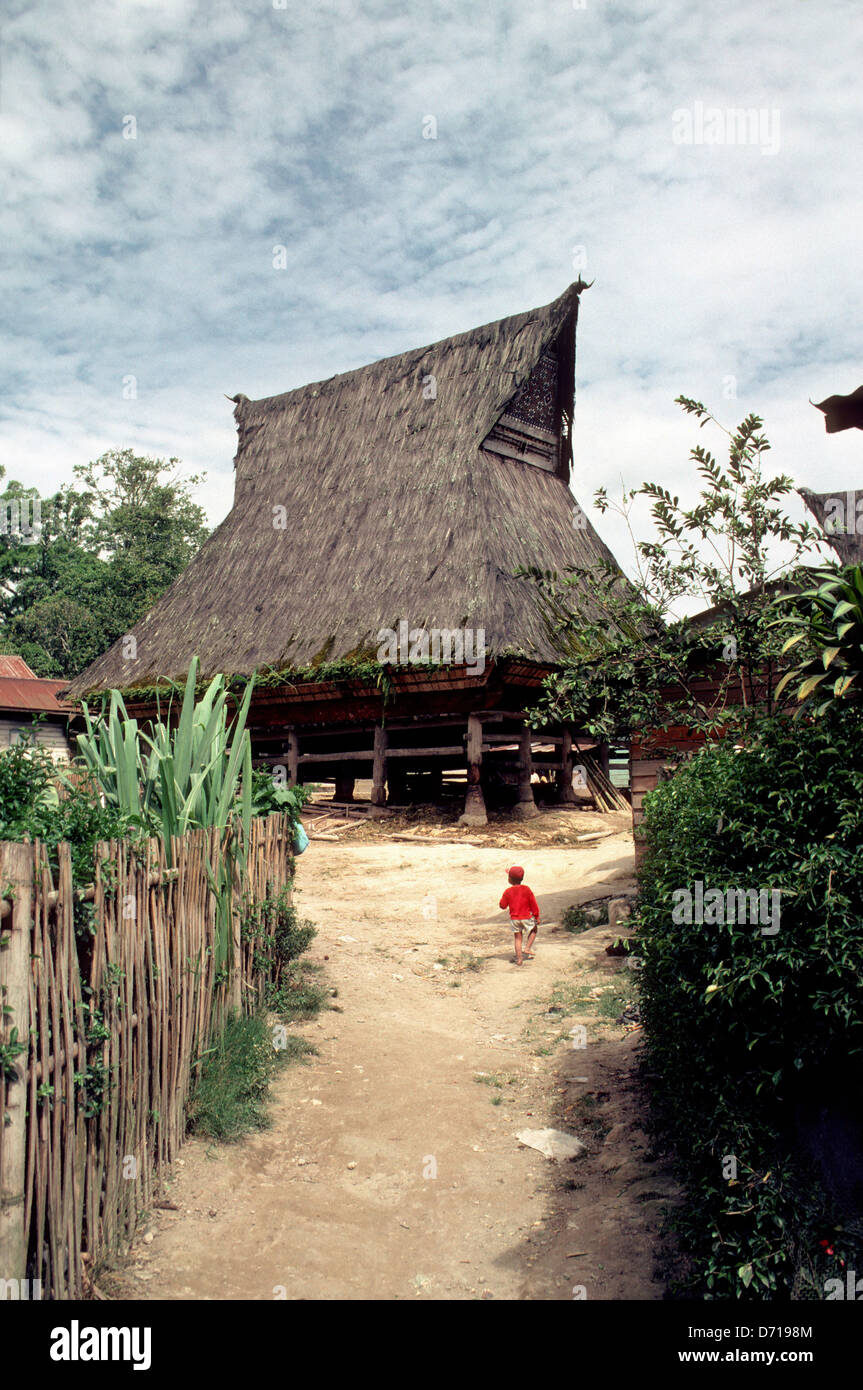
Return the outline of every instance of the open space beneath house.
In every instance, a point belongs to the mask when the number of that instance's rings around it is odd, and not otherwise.
[[[421,831],[450,843],[396,840],[386,822],[360,825],[336,843],[314,842],[298,864],[296,906],[320,928],[310,956],[323,966],[336,1008],[300,1028],[318,1054],[281,1072],[275,1081],[271,1128],[233,1146],[192,1139],[183,1149],[166,1193],[177,1209],[151,1211],[127,1262],[101,1277],[107,1294],[142,1299],[573,1299],[659,1299],[664,1289],[660,1259],[662,1207],[676,1196],[674,1183],[643,1132],[644,1100],[635,1076],[639,1030],[613,1020],[633,987],[627,963],[604,952],[619,933],[603,925],[573,936],[558,925],[567,906],[634,890],[632,842],[628,816],[556,812],[525,825],[504,822],[478,833],[429,822]],[[544,923],[534,961],[515,968],[508,917],[496,907],[516,852],[536,893]],[[516,1132],[550,1126],[575,1134],[588,1145],[586,1157],[558,1164],[519,1143]],[[571,1030],[584,1024],[587,1048],[573,1048]],[[577,834],[609,832],[592,841],[577,841]]]

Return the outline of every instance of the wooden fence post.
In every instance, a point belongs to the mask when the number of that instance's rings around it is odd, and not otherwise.
[[[232,869],[230,898],[231,902],[230,929],[231,933],[230,950],[231,970],[229,984],[229,1008],[240,1016],[246,1011],[244,1005],[242,944],[241,934],[244,892],[246,885],[246,878],[241,857],[236,853],[239,830],[235,824],[230,830],[231,844],[234,855]],[[250,845],[243,843],[243,859],[247,861]]]
[[[0,921],[0,1039],[8,1045],[14,1033],[24,1050],[6,1061],[5,1075],[0,1071],[0,1167],[0,1279],[24,1281],[26,1274],[28,1234],[25,1228],[25,1208],[27,1076],[30,1047],[29,981],[31,962],[32,912],[34,863],[32,845],[1,843],[0,848],[0,887],[11,890],[14,897],[12,912]]]

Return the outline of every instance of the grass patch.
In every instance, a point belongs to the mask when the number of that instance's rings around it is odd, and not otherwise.
[[[565,1019],[580,1018],[591,1037],[603,1037],[604,1029],[612,1025],[627,1005],[635,1002],[638,997],[637,981],[628,971],[614,977],[614,982],[604,985],[595,983],[596,976],[577,984],[567,981],[557,981],[552,987],[551,994],[541,1013],[534,1016],[522,1031],[522,1041],[531,1047],[534,1055],[540,1057],[549,1057],[555,1054],[561,1043],[570,1041],[571,1035],[568,1023],[556,1037],[549,1037],[549,1028]]]
[[[262,1012],[248,1017],[230,1016],[220,1037],[199,1061],[187,1115],[189,1132],[223,1142],[235,1142],[247,1133],[267,1128],[270,1122],[267,1107],[270,1080],[278,1067],[291,1057],[296,1058],[314,1050],[304,1039],[292,1037],[283,1050],[276,1051],[266,1014]]]
[[[300,1060],[312,1055],[317,1055],[318,1049],[306,1039],[298,1035],[289,1034],[284,1042],[284,1047],[279,1049],[277,1066],[293,1061]]]
[[[567,1114],[568,1122],[574,1125],[582,1135],[590,1134],[595,1142],[602,1142],[611,1127],[598,1113],[600,1103],[594,1095],[586,1094],[575,1101],[573,1105],[567,1108]]]
[[[484,963],[483,959],[469,952],[464,952],[456,963],[455,968],[460,971],[469,972],[477,972],[481,970]]]
[[[277,985],[270,985],[267,994],[267,1006],[285,1022],[304,1021],[313,1018],[320,1012],[330,992],[320,978],[322,967],[315,963],[305,961],[292,963],[283,973]]]
[[[596,1001],[590,997],[593,986],[589,983],[575,984],[560,980],[553,985],[551,995],[545,1011],[551,1008],[562,1008],[562,1016],[573,1014],[585,1008],[589,1008],[595,1005]]]
[[[602,993],[594,993],[598,986],[590,983],[574,984],[562,981],[553,986],[546,1012],[551,1008],[562,1009],[561,1018],[585,1011],[596,1011],[602,1021],[613,1021],[622,1011],[626,1005],[634,1002],[637,997],[637,985],[633,976],[627,972],[616,977],[613,983],[602,989]]]
[[[604,1019],[610,1022],[614,1021],[627,1005],[634,1002],[636,998],[636,992],[635,983],[631,975],[623,976],[601,995],[597,1001],[598,1013]]]
[[[475,973],[481,970],[485,962],[483,958],[477,956],[470,952],[462,952],[457,958],[443,957],[438,958],[436,964],[445,969],[451,974]],[[460,980],[449,981],[450,988],[460,988]]]
[[[220,1036],[195,1064],[187,1117],[189,1132],[222,1142],[235,1142],[248,1133],[268,1128],[270,1121],[267,1107],[270,1083],[277,1069],[317,1051],[305,1038],[288,1033],[284,1025],[313,1018],[319,1013],[330,992],[322,981],[323,966],[300,959],[316,934],[312,923],[298,920],[287,892],[249,908],[242,927],[245,938],[255,943],[255,966],[267,973],[266,1008],[251,1016],[230,1015]],[[277,1038],[270,1013],[281,1021]]]

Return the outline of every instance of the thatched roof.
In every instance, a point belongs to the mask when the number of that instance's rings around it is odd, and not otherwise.
[[[825,427],[827,433],[840,432],[852,428],[863,429],[863,386],[859,386],[855,391],[845,395],[835,394],[818,403],[813,403],[825,416]]]
[[[126,687],[179,676],[198,653],[203,673],[247,673],[266,666],[279,669],[356,655],[374,656],[378,630],[406,620],[415,628],[484,628],[488,656],[512,651],[539,660],[556,659],[530,582],[513,576],[522,564],[557,570],[614,560],[589,523],[577,530],[569,486],[570,444],[566,430],[556,473],[480,449],[487,436],[550,347],[566,367],[562,409],[571,422],[579,282],[550,304],[259,402],[235,396],[238,443],[234,507],[186,569],[136,628],[137,659],[125,659],[121,639],[71,684],[72,696],[114,685]],[[287,529],[274,525],[280,507],[286,508]]]
[[[830,493],[816,493],[804,486],[796,489],[810,511],[815,517],[824,533],[826,543],[830,545],[839,556],[843,565],[855,565],[863,563],[863,536],[858,533],[859,512],[863,512],[863,494],[858,490],[837,489]]]

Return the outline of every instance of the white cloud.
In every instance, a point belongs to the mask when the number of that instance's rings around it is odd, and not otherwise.
[[[858,238],[861,215],[857,58],[847,32],[855,11],[841,0],[810,7],[733,0],[719,8],[675,0],[650,10],[637,0],[590,0],[583,11],[564,0],[425,1],[337,0],[276,10],[268,0],[92,0],[18,5],[3,27],[0,126],[10,185],[0,221],[8,268],[3,297],[11,364],[2,403],[3,463],[51,488],[70,476],[71,464],[126,444],[181,458],[211,476],[201,496],[215,522],[230,505],[234,425],[223,393],[270,394],[552,299],[574,277],[572,247],[585,244],[593,287],[584,298],[579,332],[576,487],[654,476],[681,489],[694,484],[686,457],[695,432],[672,403],[678,392],[702,397],[730,423],[749,410],[764,415],[780,467],[812,486],[859,484],[860,436],[827,437],[808,400],[860,384]],[[782,142],[774,156],[748,146],[676,146],[671,114],[695,104],[779,110]],[[122,400],[122,378],[138,377],[137,400]],[[288,269],[272,267],[273,245],[288,247]],[[737,376],[738,401],[721,399],[727,376]],[[427,115],[437,120],[437,140],[421,138]],[[127,115],[137,120],[136,140],[122,138]]]

